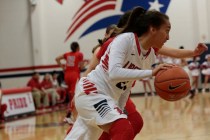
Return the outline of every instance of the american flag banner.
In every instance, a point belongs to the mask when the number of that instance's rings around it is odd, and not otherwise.
[[[72,22],[69,27],[67,31],[67,36],[65,40],[66,41],[81,27],[88,21],[92,19],[92,18],[96,16],[100,16],[101,18],[93,23],[86,28],[80,36],[80,38],[94,31],[99,30],[105,28],[111,24],[116,24],[122,14],[136,6],[141,6],[148,10],[150,9],[154,9],[164,13],[166,12],[170,2],[170,0],[84,0],[84,3],[78,9],[75,13],[73,17]],[[112,14],[108,16],[102,16],[104,12],[109,11],[110,11],[114,14]],[[116,8],[120,6],[120,11]]]
[[[59,4],[63,4],[63,0],[56,0]]]

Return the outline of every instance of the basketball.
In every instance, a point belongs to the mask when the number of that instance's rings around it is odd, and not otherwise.
[[[188,75],[184,69],[178,66],[174,66],[174,67],[164,70],[159,71],[155,78],[154,84],[156,92],[162,99],[169,101],[176,101],[186,96],[188,93],[191,87],[190,84],[190,80]]]

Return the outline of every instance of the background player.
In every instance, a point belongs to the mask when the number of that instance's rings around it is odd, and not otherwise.
[[[197,60],[198,57],[197,56],[193,57],[192,63],[191,61],[188,66],[191,72],[192,78],[192,89],[195,90],[196,93],[198,93],[198,86],[199,82],[200,70],[200,65],[198,61]]]
[[[147,98],[148,95],[147,88],[148,87],[152,96],[154,96],[155,95],[152,89],[151,83],[150,82],[150,78],[146,77],[148,78],[144,78],[140,80],[142,82],[144,89],[144,94]]]
[[[71,113],[74,112],[74,115],[77,115],[77,113],[75,109],[74,110],[74,105],[72,102],[73,97],[74,99],[75,88],[76,84],[80,77],[80,69],[83,69],[84,67],[83,54],[84,53],[80,52],[80,47],[78,43],[79,42],[72,42],[70,46],[71,52],[67,52],[57,57],[56,56],[56,61],[59,66],[63,69],[64,73],[64,77],[65,83],[66,83],[68,87],[69,100],[69,106],[70,106],[65,119],[64,120],[71,124],[72,122],[73,124],[72,117]],[[64,64],[60,61],[65,60],[65,64]]]

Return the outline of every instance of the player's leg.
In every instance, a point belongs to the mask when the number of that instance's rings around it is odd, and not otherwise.
[[[209,75],[206,74],[204,79],[204,83],[203,86],[204,84],[202,92],[205,93],[207,89],[208,79],[209,81]]]
[[[77,73],[66,73],[65,76],[65,81],[68,86],[69,97],[69,101],[67,113],[66,118],[65,116],[64,121],[70,123],[68,124],[73,124],[74,120],[76,119],[77,113],[77,112],[74,105],[73,98],[74,100],[75,89],[76,83],[78,79],[78,77]]]
[[[147,96],[148,96],[147,89],[146,88],[146,84],[144,80],[141,80],[143,85],[144,91],[144,95]]]
[[[99,127],[96,127],[91,125],[80,117],[78,117],[75,122],[71,129],[67,134],[64,140],[98,140],[98,137],[101,135],[102,131]]]
[[[70,103],[70,110],[72,113],[72,119],[75,120],[77,116],[77,114],[78,114],[76,109],[75,106],[74,98],[75,94],[75,90],[77,82],[79,78],[78,76],[73,76],[75,77],[72,77],[71,81],[70,92],[71,96]]]
[[[126,104],[126,107],[125,108],[128,114],[128,119],[130,122],[132,126],[134,133],[135,136],[140,132],[143,126],[143,120],[140,114],[137,110],[135,105],[131,99],[129,98]]]
[[[108,96],[101,94],[91,94],[91,93],[87,95],[84,93],[82,95],[78,95],[75,99],[75,104],[78,112],[80,116],[91,123],[92,122],[97,128],[97,126],[103,130],[109,133],[112,140],[133,140],[134,136],[134,134],[132,126],[129,121],[129,120],[126,119],[126,115],[124,114],[122,110],[120,110],[118,106],[117,107],[115,101]]]
[[[118,119],[110,123],[102,125],[100,125],[98,126],[106,132],[108,132],[111,138],[111,140],[133,140],[134,138],[134,134],[133,129],[129,121],[125,118],[122,118]]]
[[[110,134],[104,131],[103,132],[99,139],[97,140],[111,140],[111,136],[109,135]]]
[[[196,93],[198,90],[199,78],[199,76],[195,76],[195,87]]]
[[[148,79],[147,82],[147,84],[150,90],[152,96],[154,96],[155,95],[152,89],[151,82],[150,84],[150,79]]]
[[[129,98],[126,104],[125,109],[127,113],[128,117],[127,119],[129,120],[131,125],[133,129],[134,135],[134,137],[140,132],[143,126],[143,120],[141,116],[137,110],[136,111],[136,107],[130,98]],[[104,131],[99,140],[111,140],[111,137],[109,133],[105,132]]]

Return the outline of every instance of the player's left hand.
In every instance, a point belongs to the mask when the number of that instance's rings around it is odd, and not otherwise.
[[[208,48],[205,44],[201,43],[199,43],[195,49],[194,52],[194,56],[199,56],[200,55],[204,52],[208,50]]]

